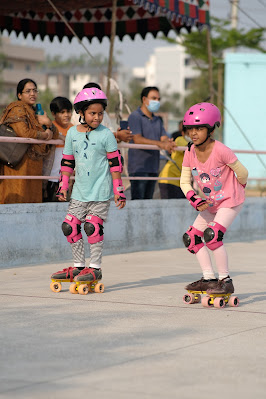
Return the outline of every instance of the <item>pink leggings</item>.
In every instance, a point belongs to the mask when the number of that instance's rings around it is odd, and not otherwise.
[[[213,214],[207,210],[200,212],[193,224],[193,227],[203,232],[207,227],[208,223],[212,221],[219,223],[227,229],[232,223],[242,208],[243,204],[237,206],[232,208],[222,208],[218,209],[217,213]],[[220,279],[225,277],[229,274],[227,253],[223,245],[213,251],[212,250],[219,275]],[[204,278],[214,278],[214,273],[212,265],[210,255],[205,245],[196,254],[197,258],[200,264],[203,274]]]

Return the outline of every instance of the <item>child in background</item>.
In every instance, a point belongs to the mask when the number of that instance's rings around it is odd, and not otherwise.
[[[173,151],[171,154],[171,159],[165,165],[159,175],[162,179],[158,181],[159,185],[161,199],[173,199],[171,198],[180,199],[184,199],[185,197],[180,187],[180,180],[167,180],[167,177],[180,177],[181,175],[182,164],[184,156],[184,151]],[[190,138],[187,136],[183,130],[183,125],[181,124],[182,131],[181,136],[176,137],[175,142],[175,146],[187,146],[188,142],[190,142]]]
[[[69,179],[75,167],[75,181],[67,214],[62,226],[63,232],[71,246],[74,260],[74,266],[55,273],[50,277],[57,279],[68,279],[78,281],[93,281],[102,279],[101,262],[104,236],[103,231],[103,224],[106,220],[110,205],[110,200],[113,196],[118,209],[122,209],[126,203],[126,198],[123,192],[121,173],[123,169],[121,157],[117,147],[117,142],[112,132],[101,124],[107,103],[106,94],[97,88],[88,88],[81,91],[74,100],[75,111],[80,115],[80,124],[69,129],[66,138],[61,165],[61,180],[58,193],[60,201],[66,201]],[[85,267],[85,259],[84,244],[80,227],[82,222],[90,245],[90,267]]]
[[[74,125],[70,122],[72,115],[72,111],[73,107],[71,102],[67,98],[63,97],[56,97],[51,101],[50,106],[50,110],[54,118],[53,124],[56,126],[59,132],[59,139],[65,141],[65,137],[69,128]],[[61,163],[64,145],[56,145],[53,165],[51,171],[50,176],[60,176]],[[47,202],[57,201],[56,193],[59,187],[59,179],[49,179],[46,189],[46,193],[44,201]]]
[[[245,199],[245,187],[247,182],[248,172],[230,149],[220,142],[212,138],[215,127],[221,124],[221,115],[219,109],[212,103],[200,103],[189,108],[184,117],[183,124],[185,132],[189,135],[192,141],[185,153],[182,167],[181,180],[181,189],[193,207],[200,212],[193,224],[183,236],[184,244],[190,252],[196,255],[202,270],[203,277],[199,280],[187,285],[186,290],[205,291],[210,294],[228,294],[234,292],[234,286],[229,274],[227,253],[223,245],[223,237],[226,231],[241,210]],[[200,189],[203,193],[205,198],[203,199],[196,195],[191,185],[191,175],[196,181]],[[213,252],[220,279],[215,278],[210,256],[206,248]],[[204,237],[205,245],[202,240]]]

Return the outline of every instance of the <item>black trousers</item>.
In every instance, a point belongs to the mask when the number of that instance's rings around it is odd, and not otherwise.
[[[153,197],[155,187],[156,183],[156,180],[132,180],[131,183],[131,198],[132,200],[141,199],[152,199]],[[156,177],[159,175],[156,173],[151,173],[137,172],[139,173],[134,173],[130,175],[132,176],[147,177]]]
[[[159,183],[159,187],[160,191],[161,199],[174,199],[172,198],[179,199],[184,199],[185,197],[180,187],[176,186],[172,184]]]

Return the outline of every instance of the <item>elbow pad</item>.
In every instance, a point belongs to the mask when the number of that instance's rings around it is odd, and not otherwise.
[[[201,196],[196,195],[196,193],[192,190],[190,190],[186,195],[186,197],[189,201],[192,206],[197,210],[198,210],[197,207],[207,202],[200,197]]]
[[[111,153],[107,153],[107,158],[109,162],[110,170],[112,172],[118,172],[122,173],[123,169],[123,158],[119,150],[117,150]]]
[[[63,157],[61,161],[61,172],[68,172],[72,174],[75,167],[75,159],[73,155],[67,155],[63,154]]]

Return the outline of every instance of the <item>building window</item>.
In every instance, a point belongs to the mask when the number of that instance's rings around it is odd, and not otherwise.
[[[191,59],[189,58],[185,58],[184,63],[185,66],[189,66],[191,63]]]
[[[28,63],[25,67],[26,72],[27,71],[30,71],[31,69],[31,67]]]
[[[192,78],[185,78],[185,90],[191,89],[192,84],[193,80]]]

